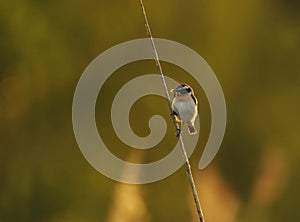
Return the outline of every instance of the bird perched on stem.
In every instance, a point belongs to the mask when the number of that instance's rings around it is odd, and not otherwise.
[[[194,123],[198,113],[198,102],[195,96],[194,95],[193,90],[189,85],[185,84],[180,84],[174,91],[173,89],[174,96],[172,102],[172,111],[173,109],[172,115],[175,115],[178,122],[186,123],[187,123],[188,127],[188,130],[191,135],[193,135],[197,133],[197,131],[194,125]]]

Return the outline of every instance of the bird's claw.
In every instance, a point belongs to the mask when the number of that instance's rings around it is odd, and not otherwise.
[[[181,129],[177,128],[176,131],[176,137],[179,137],[181,133]]]
[[[178,114],[174,111],[172,111],[170,115],[173,116],[177,116]]]

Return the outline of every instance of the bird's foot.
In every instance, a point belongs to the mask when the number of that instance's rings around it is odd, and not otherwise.
[[[177,128],[176,131],[176,137],[179,137],[181,133],[181,129]]]
[[[177,112],[173,111],[172,111],[170,115],[173,116],[178,116]]]

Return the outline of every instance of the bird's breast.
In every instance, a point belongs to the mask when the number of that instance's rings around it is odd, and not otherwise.
[[[188,99],[184,101],[180,99],[175,98],[173,104],[178,112],[181,120],[184,121],[191,122],[189,121],[194,121],[197,115],[197,109],[196,105],[193,100],[192,98]]]

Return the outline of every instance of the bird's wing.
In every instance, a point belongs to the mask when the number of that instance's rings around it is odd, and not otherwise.
[[[198,104],[198,102],[196,98],[192,93],[191,96],[193,100],[196,105]]]

